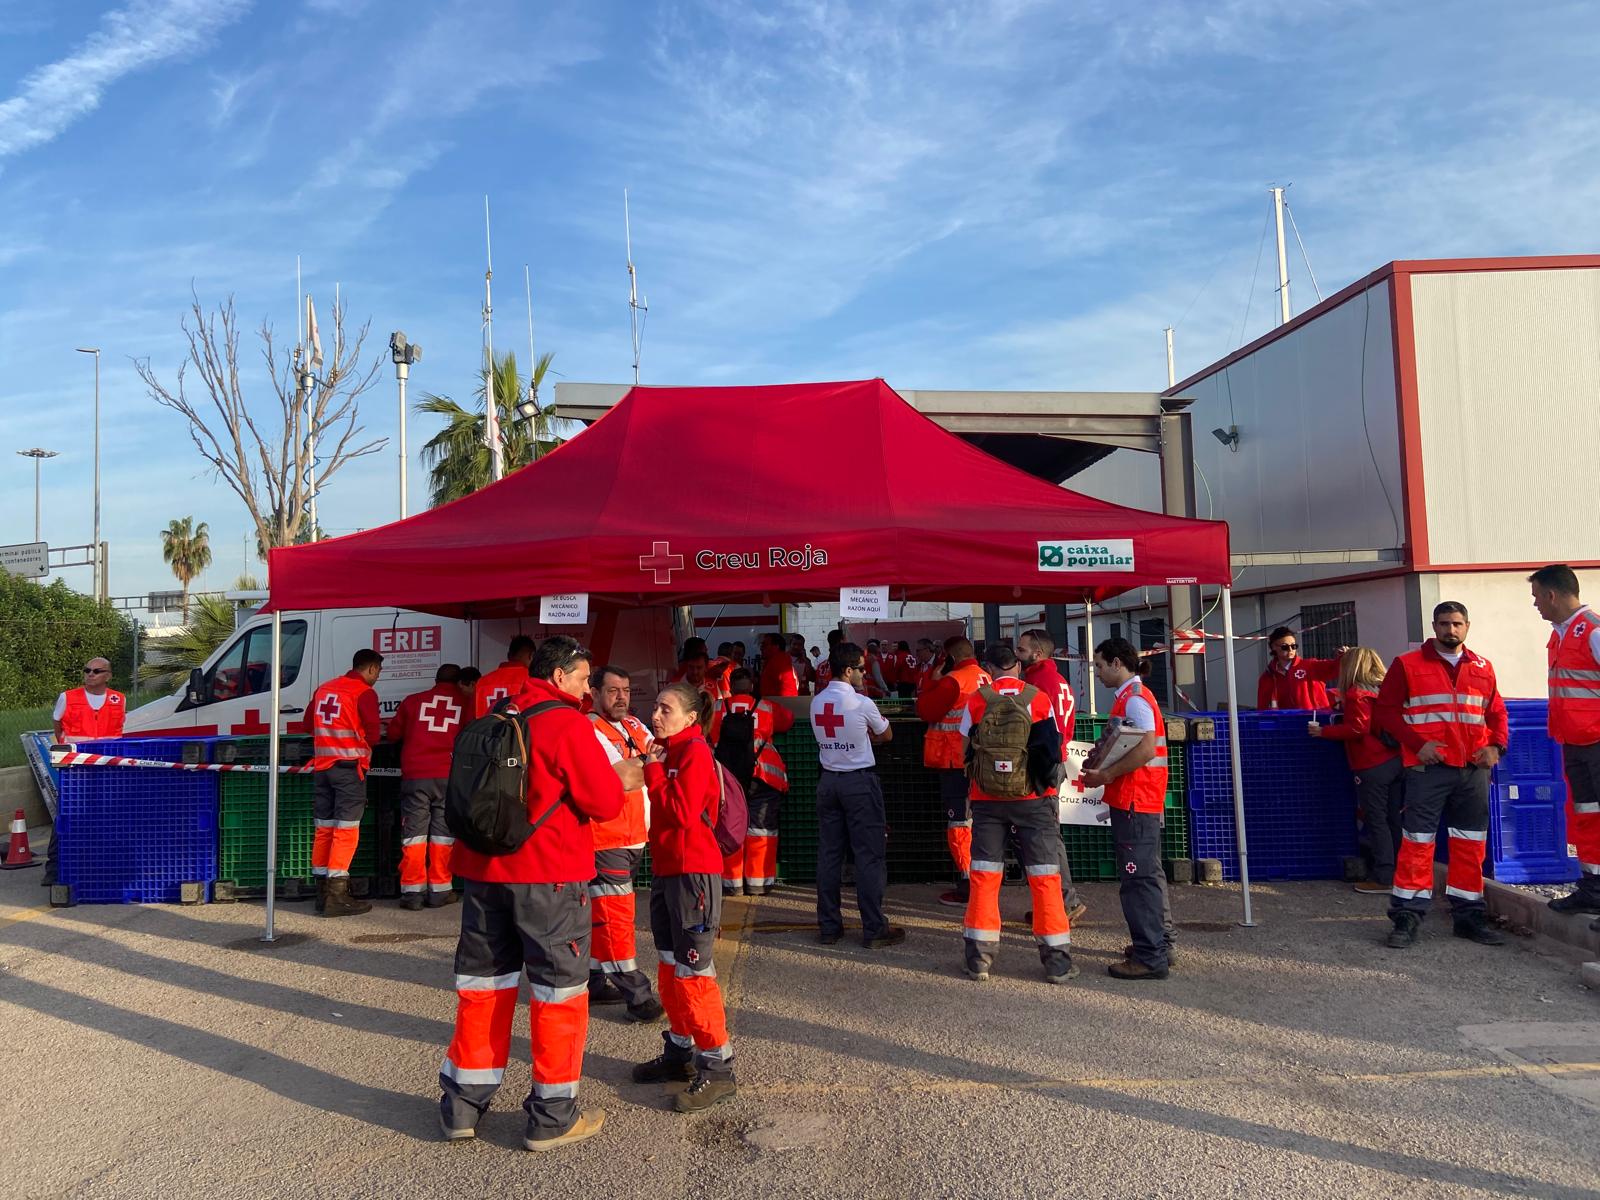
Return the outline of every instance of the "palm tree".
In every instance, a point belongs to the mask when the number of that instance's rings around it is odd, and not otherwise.
[[[184,621],[188,620],[190,584],[212,561],[207,522],[194,525],[193,516],[173,520],[161,534],[163,546],[163,558],[181,584],[183,592],[182,608]]]
[[[485,440],[485,371],[480,371],[480,381],[474,393],[476,404],[468,410],[447,396],[428,393],[415,405],[416,413],[443,416],[447,424],[423,446],[423,459],[430,472],[430,505],[436,507],[480,489],[491,482],[490,452]],[[565,440],[557,431],[557,421],[548,405],[529,422],[515,415],[516,405],[529,395],[518,371],[514,352],[495,357],[495,392],[505,470],[509,471],[528,464],[553,450]],[[536,358],[531,383],[531,396],[537,403],[541,386],[553,359],[553,353],[543,353]]]
[[[201,594],[194,601],[194,618],[174,634],[151,644],[148,659],[140,665],[140,682],[150,682],[166,693],[171,693],[186,682],[192,668],[203,666],[207,659],[235,633],[235,607],[221,595]]]

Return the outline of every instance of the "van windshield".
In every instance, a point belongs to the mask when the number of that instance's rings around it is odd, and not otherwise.
[[[270,625],[259,625],[249,629],[235,639],[207,672],[204,689],[205,704],[268,692],[271,688],[271,669],[272,631]],[[304,654],[308,625],[303,619],[283,622],[281,685],[287,687],[297,679]]]

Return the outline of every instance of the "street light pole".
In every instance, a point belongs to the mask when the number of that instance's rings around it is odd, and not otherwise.
[[[42,460],[58,456],[57,452],[36,447],[31,449],[16,451],[19,455],[32,458],[35,463],[35,508],[34,541],[41,542],[41,515],[40,466]]]
[[[406,386],[410,366],[420,361],[423,352],[419,344],[409,343],[403,331],[394,331],[390,340],[391,357],[396,371],[399,401],[398,453],[399,481],[399,517],[404,520],[408,515],[408,486],[407,475],[408,459],[406,445]]]
[[[97,348],[77,348],[77,352],[94,355],[95,370],[94,395],[94,457],[93,480],[93,532],[92,539],[94,558],[95,598],[101,601],[105,600],[108,590],[101,547],[100,528],[100,362],[101,349]]]

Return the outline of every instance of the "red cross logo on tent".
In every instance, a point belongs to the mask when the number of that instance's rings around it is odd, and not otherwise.
[[[669,541],[653,541],[652,546],[652,554],[639,558],[639,566],[642,571],[653,571],[655,584],[670,584],[673,571],[684,569],[684,555],[671,553]]]
[[[462,709],[454,700],[442,695],[436,695],[419,708],[419,717],[429,730],[436,733],[447,733],[459,723]]]
[[[836,711],[831,702],[823,707],[821,712],[813,716],[813,723],[830,739],[835,738],[845,721],[844,716]]]
[[[330,724],[339,717],[342,711],[342,707],[338,695],[330,693],[326,695],[317,707],[317,715],[322,724]]]

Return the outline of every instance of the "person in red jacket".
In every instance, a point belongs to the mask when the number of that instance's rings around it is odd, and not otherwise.
[[[529,677],[529,664],[534,657],[536,644],[533,638],[520,634],[512,638],[508,646],[507,659],[496,668],[480,677],[474,688],[474,719],[481,718],[501,699],[519,694],[523,689]]]
[[[763,698],[778,696],[796,696],[800,694],[797,678],[783,636],[774,632],[762,635],[761,646],[762,660],[759,693]]]
[[[311,700],[314,835],[311,866],[318,885],[317,912],[326,917],[357,915],[370,911],[371,904],[350,895],[349,869],[359,842],[359,828],[366,804],[365,779],[372,752],[381,735],[380,709],[374,686],[381,673],[383,657],[369,648],[356,651],[350,672],[319,685]]]
[[[591,676],[591,721],[597,738],[620,775],[625,775],[626,801],[623,811],[613,820],[592,822],[595,874],[588,888],[593,916],[589,986],[591,1004],[626,1004],[630,1019],[643,1023],[655,1022],[663,1015],[663,1005],[654,997],[648,976],[638,968],[636,956],[636,901],[634,878],[647,843],[647,795],[642,776],[643,759],[653,741],[647,727],[631,713],[631,674],[619,666],[605,665]]]
[[[806,651],[805,639],[801,634],[795,633],[788,636],[787,650],[796,676],[798,695],[811,695],[813,688],[814,670]]]
[[[1068,745],[1074,738],[1075,697],[1069,684],[1061,674],[1054,660],[1055,642],[1045,629],[1032,629],[1021,634],[1017,641],[1016,655],[1023,668],[1023,680],[1043,693],[1050,702],[1061,740],[1061,758],[1064,764],[1068,756]],[[1070,918],[1076,922],[1087,909],[1077,895],[1063,844],[1063,852],[1060,862],[1063,896]]]
[[[1309,735],[1342,742],[1355,782],[1362,830],[1361,851],[1367,867],[1367,879],[1354,885],[1355,891],[1367,894],[1388,894],[1393,886],[1395,860],[1401,838],[1401,818],[1405,788],[1405,775],[1396,746],[1384,742],[1374,721],[1373,706],[1385,677],[1384,663],[1374,650],[1356,646],[1343,653],[1338,681],[1344,718],[1338,723],[1325,725],[1313,720],[1308,725]]]
[[[714,748],[720,748],[728,716],[750,714],[749,740],[732,759],[723,758],[738,777],[746,764],[750,770],[749,779],[739,778],[747,796],[748,824],[745,845],[723,858],[722,883],[724,896],[769,894],[776,882],[779,810],[789,787],[786,764],[773,742],[774,736],[792,728],[795,714],[785,706],[754,697],[754,681],[749,670],[737,669],[730,674],[731,697],[713,709],[707,737]],[[741,766],[733,766],[734,760],[742,760]]]
[[[1047,983],[1065,984],[1078,973],[1071,960],[1070,924],[1058,875],[1065,855],[1059,830],[1059,774],[1063,759],[1052,700],[1043,691],[1023,681],[1017,656],[1006,646],[994,646],[986,655],[993,682],[979,687],[966,701],[959,730],[968,743],[969,802],[973,818],[970,897],[964,920],[964,970],[969,978],[986,982],[1001,938],[1000,898],[1007,834],[1014,832],[1034,903],[1032,925]]]
[[[1576,573],[1566,564],[1549,564],[1528,577],[1536,610],[1553,626],[1547,647],[1549,701],[1547,724],[1551,739],[1560,746],[1567,788],[1568,841],[1574,846],[1579,864],[1579,880],[1573,893],[1547,901],[1552,910],[1563,913],[1600,913],[1600,616],[1581,603]],[[1589,928],[1600,932],[1600,921],[1594,921]]]
[[[1455,935],[1485,945],[1502,945],[1504,938],[1487,923],[1483,886],[1491,773],[1509,743],[1509,718],[1490,663],[1464,646],[1470,622],[1464,605],[1449,600],[1434,607],[1432,639],[1394,661],[1380,689],[1376,706],[1377,724],[1401,746],[1401,762],[1407,770],[1405,802],[1389,914],[1394,927],[1386,943],[1392,948],[1411,947],[1430,904],[1434,882],[1435,842],[1442,814],[1448,818],[1449,853],[1446,883]]]
[[[588,970],[591,924],[586,886],[596,869],[590,821],[614,819],[624,808],[624,785],[605,755],[579,703],[589,684],[593,656],[572,637],[554,636],[539,646],[531,665],[531,679],[516,703],[528,715],[527,812],[536,830],[512,853],[490,857],[458,840],[452,855],[453,872],[464,880],[461,929],[454,964],[458,1003],[454,1033],[439,1071],[441,1131],[448,1140],[470,1138],[505,1074],[520,978],[525,969],[531,987],[529,1025],[532,1048],[532,1090],[523,1105],[529,1117],[523,1143],[528,1150],[551,1150],[595,1135],[604,1121],[603,1110],[578,1111],[577,1098],[588,1019]]]
[[[459,666],[445,663],[437,669],[433,687],[404,698],[387,726],[385,741],[401,744],[400,821],[401,825],[400,908],[411,911],[455,903],[450,862],[454,841],[445,822],[444,801],[455,739],[462,726],[466,708],[459,689]]]
[[[1257,708],[1308,710],[1330,707],[1325,684],[1337,678],[1340,659],[1307,659],[1298,656],[1298,639],[1293,630],[1280,626],[1269,635],[1270,660],[1258,683]],[[1342,655],[1346,647],[1339,647],[1338,655]]]
[[[691,684],[668,684],[656,698],[652,721],[657,740],[647,756],[644,774],[653,809],[649,839],[652,863],[651,928],[659,959],[658,988],[670,1022],[662,1054],[632,1070],[636,1083],[691,1080],[689,1087],[673,1097],[678,1112],[698,1112],[736,1096],[732,1048],[712,954],[722,910],[720,878],[722,855],[714,830],[721,799],[720,775],[713,754],[701,731],[710,710],[705,696]]]

